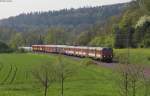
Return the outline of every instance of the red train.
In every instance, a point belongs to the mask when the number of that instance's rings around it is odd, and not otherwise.
[[[113,50],[112,48],[96,47],[89,47],[75,46],[59,45],[32,45],[32,51],[34,52],[38,52],[53,53],[59,53],[72,56],[85,57],[90,57],[96,59],[98,59],[104,61],[112,61],[113,57]]]

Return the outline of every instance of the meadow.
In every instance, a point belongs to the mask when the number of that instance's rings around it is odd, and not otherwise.
[[[57,61],[59,57],[58,55],[46,54],[38,54],[26,53],[20,54],[15,53],[11,54],[0,54],[0,96],[43,96],[43,88],[35,79],[32,75],[31,73],[34,68],[38,68],[39,65],[44,64],[47,62],[50,64],[55,64]],[[62,62],[69,65],[70,68],[74,71],[73,74],[64,81],[64,96],[120,96],[119,91],[119,81],[120,75],[116,72],[115,71],[105,67],[92,64],[86,65],[87,59],[79,59],[62,56]],[[61,90],[61,86],[60,82],[54,82],[50,87],[48,91],[48,96],[60,96]],[[142,96],[141,90],[137,96]]]
[[[129,52],[129,62],[132,64],[138,64],[143,65],[150,66],[150,49],[139,49],[141,48],[137,49],[131,49],[130,47]],[[126,57],[127,59],[128,53],[128,49],[115,49],[114,52],[117,58],[120,58],[120,61],[127,60]]]
[[[40,64],[44,64],[44,62],[49,62],[49,64],[54,63],[58,57],[59,56],[53,55],[52,55],[32,54],[27,53],[29,54],[1,54],[0,57],[1,70],[0,71],[0,96],[43,96],[43,90],[44,90],[42,86],[36,82],[34,82],[35,80],[31,74],[32,68],[39,66]],[[74,74],[67,79],[65,81],[64,88],[64,95],[67,96],[117,96],[118,91],[117,93],[116,83],[114,79],[114,75],[112,71],[108,69],[94,65],[90,65],[87,67],[86,65],[82,65],[82,63],[86,60],[75,60],[68,57],[62,57],[64,62],[69,64],[72,66],[69,66],[73,68],[76,70]],[[60,96],[60,83],[56,81],[49,89],[48,96]],[[16,76],[12,83],[11,81],[14,73],[16,69],[17,68]],[[10,73],[11,65],[13,66],[11,71]],[[9,78],[8,76],[9,73]]]

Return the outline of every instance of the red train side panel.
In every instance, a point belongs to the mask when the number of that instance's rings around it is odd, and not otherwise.
[[[32,51],[35,52],[39,52],[54,53],[59,53],[67,55],[77,56],[82,57],[90,57],[95,59],[99,59],[105,61],[112,61],[113,57],[113,49],[111,48],[95,47],[91,47],[75,46],[59,45],[32,45]]]

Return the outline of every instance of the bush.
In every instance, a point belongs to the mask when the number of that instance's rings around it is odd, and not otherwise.
[[[92,40],[89,44],[89,45],[94,46],[101,46],[104,47],[102,46],[109,47],[113,47],[114,43],[114,38],[113,40],[112,36],[98,36],[93,39]]]
[[[16,52],[19,53],[27,53],[27,51],[25,49],[21,48],[20,49],[16,49]]]
[[[3,42],[0,41],[0,53],[8,53],[13,52],[13,48],[12,50],[8,45]]]
[[[114,58],[115,60],[114,61],[119,63],[122,64],[127,64],[128,54],[126,53],[116,53],[118,54],[114,54]]]
[[[149,62],[150,61],[150,57],[148,57]]]
[[[93,60],[86,58],[88,59],[84,59],[81,63],[83,64],[81,65],[88,66],[92,64],[94,64]]]

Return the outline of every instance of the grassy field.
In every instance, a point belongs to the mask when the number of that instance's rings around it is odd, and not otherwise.
[[[0,96],[43,96],[42,94],[43,90],[41,86],[39,84],[35,84],[34,82],[34,78],[31,76],[30,71],[32,71],[32,68],[44,63],[46,61],[52,63],[54,63],[58,57],[54,55],[50,55],[32,54],[1,54],[0,57],[0,63],[3,68],[1,68],[0,75],[0,83],[1,81],[0,88]],[[70,64],[76,70],[74,74],[69,78],[65,81],[65,93],[64,91],[65,96],[117,96],[117,89],[115,84],[114,75],[111,70],[103,68],[99,68],[95,65],[91,65],[87,67],[81,64],[85,61],[83,60],[77,61],[79,60],[74,60],[69,58],[63,57],[63,61],[66,63]],[[54,83],[51,88],[49,88],[48,96],[60,96],[60,83]],[[14,73],[14,69],[15,71],[17,67],[17,72],[16,77],[12,83],[10,83],[10,82]],[[8,75],[9,71],[10,73],[10,77],[6,80],[5,80]],[[12,72],[10,72],[11,66],[12,64],[13,68],[12,66]]]
[[[129,59],[131,64],[137,64],[146,65],[150,66],[150,49],[129,49],[129,54],[130,52],[129,57]],[[128,51],[128,49],[116,49],[114,50],[115,56],[116,54],[118,58],[122,58],[122,60],[128,60],[126,59],[125,59],[127,55]]]
[[[31,74],[31,71],[35,68],[41,64],[44,64],[44,62],[49,62],[49,64],[55,63],[56,60],[57,62],[58,56],[56,55],[49,55],[35,54],[31,54],[27,53],[29,54],[0,54],[0,96],[43,96],[43,88],[39,84],[35,83],[35,80]],[[119,75],[111,70],[106,68],[95,65],[91,65],[87,66],[84,64],[86,61],[85,59],[77,60],[72,58],[66,57],[62,57],[63,61],[63,62],[68,64],[75,70],[73,75],[67,79],[65,81],[64,88],[64,96],[119,96],[118,85],[118,83]],[[60,96],[60,86],[61,86],[59,82],[56,82],[50,87],[48,92],[48,96]],[[17,69],[16,74],[16,78],[11,82],[16,69]],[[142,96],[140,94],[136,96]]]

